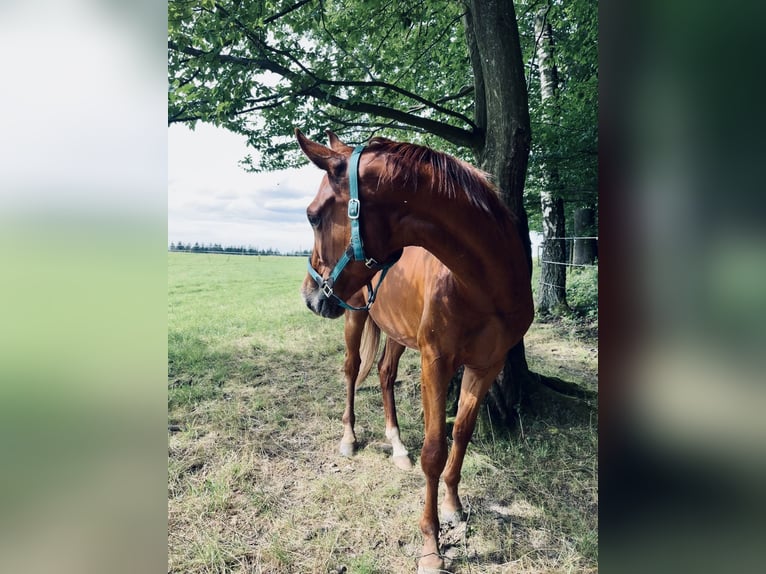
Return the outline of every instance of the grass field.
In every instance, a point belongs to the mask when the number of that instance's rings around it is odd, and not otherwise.
[[[344,400],[342,380],[343,321],[318,318],[307,310],[298,291],[306,270],[303,258],[168,253],[168,444],[168,572],[381,573],[414,572],[421,543],[418,521],[422,508],[424,481],[417,460],[413,472],[400,471],[390,463],[385,441],[382,404],[375,372],[359,391],[356,403],[359,454],[350,460],[337,454]],[[454,573],[535,572],[589,572],[597,570],[597,417],[576,426],[562,426],[546,420],[523,419],[523,433],[491,433],[473,441],[466,457],[460,490],[469,515],[465,528],[449,530],[443,540]],[[531,368],[597,388],[597,343],[578,341],[550,325],[533,325],[526,341]],[[418,354],[408,350],[402,359],[396,391],[403,442],[417,459],[422,440]]]

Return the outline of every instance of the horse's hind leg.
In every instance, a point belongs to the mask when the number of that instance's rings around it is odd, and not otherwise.
[[[388,337],[386,343],[383,354],[378,364],[379,375],[383,400],[386,425],[385,433],[393,448],[392,460],[396,466],[404,470],[412,470],[412,464],[409,458],[408,453],[400,438],[394,393],[394,385],[397,377],[399,360],[406,348]]]
[[[474,429],[479,409],[487,391],[502,367],[502,363],[493,368],[479,371],[466,367],[463,375],[457,413],[453,429],[453,443],[443,476],[446,488],[446,494],[441,508],[443,521],[455,524],[462,521],[463,513],[462,504],[458,495],[458,486],[466,450]]]
[[[355,390],[355,384],[360,368],[361,361],[360,352],[360,347],[363,329],[368,313],[363,311],[345,311],[344,335],[346,347],[346,352],[344,364],[344,376],[346,391],[346,402],[343,417],[344,433],[339,446],[340,454],[347,457],[354,456],[356,449],[356,438],[354,430],[355,420],[354,406]]]
[[[418,564],[418,574],[435,574],[442,571],[445,563],[439,553],[439,534],[440,530],[437,501],[439,480],[447,459],[447,452],[445,415],[446,389],[450,375],[454,369],[452,362],[429,349],[421,346],[421,390],[424,418],[424,440],[420,459],[421,467],[425,476],[426,488],[423,514],[420,520],[420,528],[423,535],[423,546]]]

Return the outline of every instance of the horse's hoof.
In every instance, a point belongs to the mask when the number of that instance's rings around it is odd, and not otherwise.
[[[444,562],[439,556],[427,556],[422,558],[421,558],[418,564],[418,574],[449,574],[449,571],[444,568]]]
[[[355,443],[341,442],[340,444],[339,451],[342,456],[349,458],[354,456],[356,451],[356,447]]]
[[[400,468],[399,469],[407,471],[412,470],[413,466],[412,462],[407,455],[400,455],[398,456],[392,456],[392,460],[396,467]]]
[[[442,518],[441,522],[449,525],[456,526],[464,521],[464,514],[462,508],[460,508],[453,510],[449,510],[442,507]]]

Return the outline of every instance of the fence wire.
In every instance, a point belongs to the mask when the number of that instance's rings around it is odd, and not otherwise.
[[[554,265],[560,265],[570,267],[598,267],[598,264],[578,264],[570,263],[556,262],[544,260],[540,260],[538,256],[538,261],[540,264],[544,263]]]
[[[545,241],[544,241],[537,247],[537,260],[541,268],[542,264],[555,265],[577,268],[598,268],[598,262],[591,264],[578,264],[566,262],[552,261],[541,259],[541,251],[543,248]],[[576,240],[593,240],[598,241],[598,237],[594,236],[582,237],[579,236],[575,237],[553,237],[548,239],[548,241],[557,240],[563,240],[567,242],[573,242]],[[541,281],[538,283],[542,286],[545,286],[557,289],[565,288],[566,287]],[[567,256],[569,257],[573,256],[573,248],[567,249]]]

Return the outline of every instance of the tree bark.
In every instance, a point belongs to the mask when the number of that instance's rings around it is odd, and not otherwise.
[[[526,213],[523,207],[523,192],[531,140],[531,130],[525,77],[516,17],[512,2],[501,0],[470,0],[465,20],[466,34],[474,72],[476,100],[475,116],[477,128],[483,132],[482,143],[474,149],[478,165],[493,176],[504,201],[519,220],[518,231],[524,243],[529,266],[531,271],[531,247]]]
[[[545,181],[540,194],[541,200],[543,236],[540,281],[538,294],[538,311],[547,314],[560,315],[568,310],[566,299],[566,270],[565,219],[563,199],[560,194],[560,185],[558,169],[553,158],[549,156],[544,172]],[[541,100],[544,108],[549,105],[556,110],[558,75],[553,58],[553,36],[551,24],[547,21],[548,7],[537,12],[535,19],[535,34],[540,81]],[[549,119],[551,114],[545,113]]]
[[[596,233],[594,209],[586,207],[582,207],[575,210],[574,217],[574,233],[576,237],[574,241],[573,256],[573,263],[577,265],[591,265],[595,263],[597,251],[597,243],[596,239],[583,239],[589,237],[595,237]]]
[[[565,313],[568,309],[566,298],[566,264],[568,260],[564,236],[565,230],[563,199],[556,196],[554,192],[548,191],[541,191],[541,199],[543,230],[543,236],[540,265],[541,269],[538,296],[538,311],[544,314],[559,315]],[[552,183],[559,179],[554,172],[550,172],[548,181]]]

